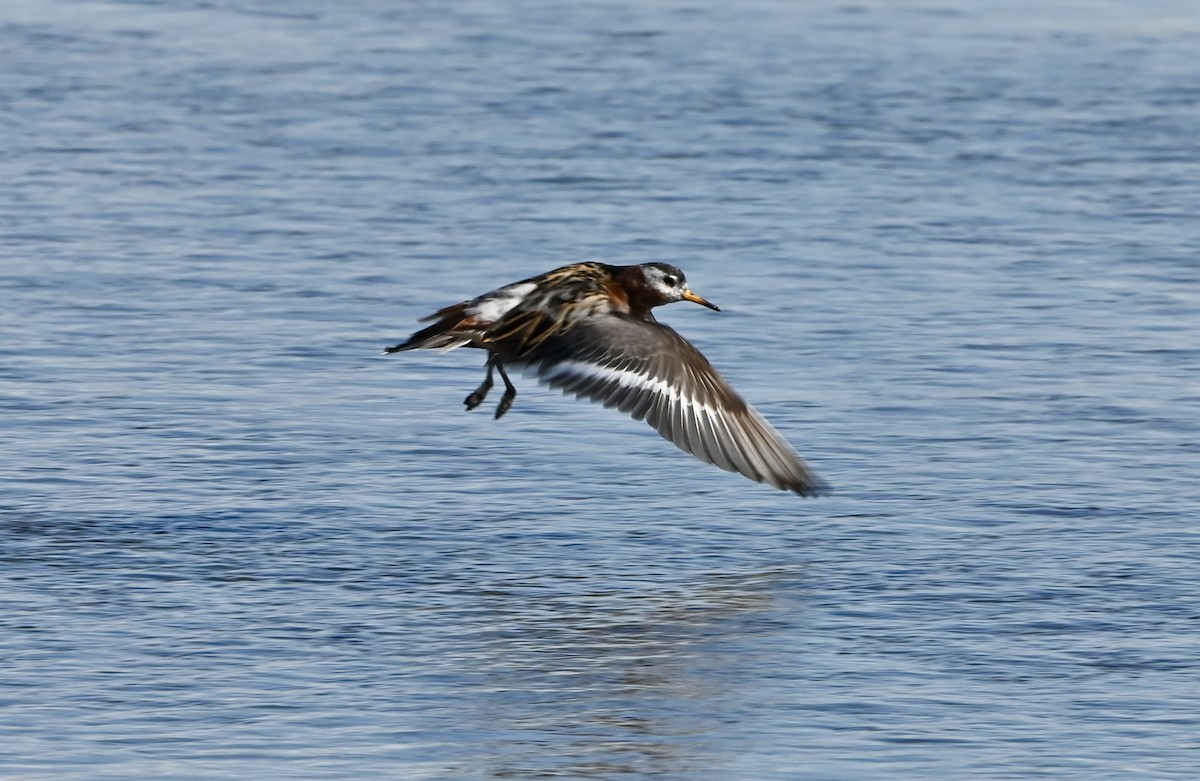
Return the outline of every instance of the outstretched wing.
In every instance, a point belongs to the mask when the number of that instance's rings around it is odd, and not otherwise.
[[[692,344],[666,325],[618,314],[590,316],[565,332],[549,338],[522,361],[546,384],[644,419],[666,439],[705,462],[803,496],[817,495],[828,489],[821,479],[800,459],[779,433],[737,394]]]

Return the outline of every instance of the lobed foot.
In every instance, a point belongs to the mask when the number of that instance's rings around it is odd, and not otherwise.
[[[515,389],[505,392],[496,408],[494,419],[498,419],[504,415],[511,407],[516,395]]]
[[[487,394],[487,389],[480,388],[468,395],[464,401],[467,410],[469,411],[474,409],[480,405],[484,400]]]
[[[483,402],[492,386],[492,381],[491,370],[489,366],[488,375],[478,388],[466,397],[464,402],[468,411],[473,410]]]

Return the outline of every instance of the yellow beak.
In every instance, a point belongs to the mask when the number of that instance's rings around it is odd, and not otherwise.
[[[684,300],[696,303],[716,311],[720,311],[719,307],[718,307],[702,297],[694,293],[690,290],[685,290],[682,296]]]

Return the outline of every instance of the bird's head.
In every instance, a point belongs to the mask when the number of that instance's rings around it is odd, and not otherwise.
[[[642,276],[643,286],[658,300],[652,305],[657,305],[682,301],[688,301],[702,305],[715,311],[721,311],[718,307],[690,290],[683,272],[676,267],[669,264],[656,262],[638,266]]]

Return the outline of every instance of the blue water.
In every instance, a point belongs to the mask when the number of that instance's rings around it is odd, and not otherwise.
[[[1200,58],[1200,12],[1192,2],[495,2],[85,2],[10,0],[0,10],[0,649],[0,777],[19,779],[679,779],[1192,779],[1200,762]],[[478,354],[379,356],[434,309],[569,261],[674,262],[723,313],[681,304],[662,310],[802,452],[837,493],[808,502],[698,463],[637,422],[522,381],[514,410],[499,422],[460,403],[483,376]]]

